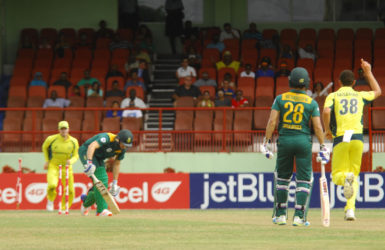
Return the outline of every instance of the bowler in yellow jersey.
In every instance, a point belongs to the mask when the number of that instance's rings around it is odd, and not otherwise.
[[[77,139],[69,135],[69,125],[67,121],[60,121],[58,124],[59,133],[51,136],[47,137],[42,146],[42,150],[46,161],[44,167],[47,171],[47,211],[54,211],[54,206],[53,204],[57,194],[56,189],[58,184],[59,170],[59,165],[62,165],[62,184],[65,188],[65,178],[66,165],[69,165],[69,206],[70,208],[75,194],[74,189],[74,182],[72,166],[78,159],[78,149],[79,147]],[[63,194],[61,204],[61,211],[65,211],[65,197]],[[65,189],[63,187],[63,193],[65,193]]]
[[[354,90],[353,87],[356,81],[353,72],[349,70],[342,71],[339,77],[339,82],[342,86],[339,90],[328,95],[325,101],[323,116],[326,138],[333,139],[332,172],[332,179],[335,184],[344,186],[344,195],[347,200],[345,208],[345,220],[355,220],[355,202],[358,185],[357,178],[360,172],[363,149],[363,107],[381,95],[381,90],[371,70],[371,65],[367,62],[361,59],[361,65],[366,79],[370,85],[372,91],[363,91],[359,92]]]

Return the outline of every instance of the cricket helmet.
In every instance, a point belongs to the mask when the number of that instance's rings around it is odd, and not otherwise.
[[[307,88],[309,87],[310,79],[308,73],[306,69],[301,67],[295,67],[291,72],[289,76],[289,86],[292,88],[301,88],[305,87]]]
[[[132,147],[133,137],[133,135],[131,131],[130,130],[122,129],[117,135],[118,140],[119,138],[119,142],[123,143],[125,147]]]

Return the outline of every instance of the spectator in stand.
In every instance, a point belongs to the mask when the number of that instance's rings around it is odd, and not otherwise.
[[[332,87],[332,85],[328,85],[327,88],[324,88],[324,86],[322,82],[315,82],[313,88],[313,93],[311,90],[307,90],[307,94],[313,98],[320,97],[324,96],[324,97],[328,96],[328,89]]]
[[[93,38],[90,39],[88,38],[86,33],[82,32],[81,34],[80,32],[79,39],[76,45],[75,44],[76,49],[85,48],[92,49],[93,47],[93,45],[90,41],[94,40],[93,39]]]
[[[299,48],[298,50],[299,58],[309,58],[314,60],[315,61],[317,57],[317,55],[315,51],[314,50],[313,46],[310,44],[308,44],[304,47],[306,48]]]
[[[62,33],[60,34],[59,35],[59,39],[55,47],[55,52],[57,57],[62,58],[63,58],[65,54],[65,50],[71,48],[71,44],[67,41],[64,34]]]
[[[201,55],[197,53],[196,49],[193,47],[189,47],[189,50],[187,51],[188,65],[192,67],[196,70],[199,70],[201,66]]]
[[[97,81],[96,81],[92,83],[92,86],[89,90],[88,88],[87,95],[89,97],[103,97],[103,90],[102,90],[99,82]]]
[[[189,52],[190,48],[191,47],[192,47],[196,50],[195,51],[201,52],[202,50],[202,45],[201,40],[196,37],[195,35],[191,35],[190,38],[185,40],[183,45],[184,47],[184,52],[187,53]]]
[[[290,45],[286,44],[284,44],[282,48],[282,50],[280,54],[280,58],[294,59],[294,56],[292,51]]]
[[[246,64],[245,66],[245,70],[241,72],[240,77],[247,77],[255,79],[253,78],[255,78],[255,74],[252,70],[252,68],[251,64]]]
[[[49,42],[46,37],[42,37],[38,47],[40,49],[51,49],[52,47],[52,46]]]
[[[118,65],[114,64],[112,64],[109,71],[106,75],[105,80],[107,81],[109,77],[124,77],[123,73],[118,69]]]
[[[259,66],[259,68],[256,73],[256,78],[263,76],[270,77],[274,77],[275,75],[275,74],[272,68],[271,62],[269,57],[263,57]]]
[[[249,105],[249,103],[247,99],[243,97],[243,93],[242,90],[238,90],[237,89],[235,98],[233,98],[231,103],[233,108],[244,107],[248,107]]]
[[[129,41],[125,40],[121,40],[120,35],[117,33],[116,33],[113,38],[109,45],[110,50],[113,51],[115,49],[121,48],[122,49],[128,49],[132,47],[132,45]]]
[[[183,58],[183,59],[181,63],[181,67],[178,68],[176,72],[176,76],[179,80],[179,78],[183,78],[187,76],[195,77],[197,76],[196,71],[194,68],[188,65],[189,63],[189,62],[188,58]]]
[[[239,67],[241,62],[233,60],[232,55],[230,51],[225,51],[223,55],[223,60],[216,63],[217,70],[219,70],[222,68],[233,68],[235,72],[238,72]]]
[[[233,89],[235,89],[235,87],[236,87],[234,82],[232,80],[233,77],[232,76],[230,73],[225,73],[223,80],[224,81],[219,84],[221,85],[219,86],[224,87],[225,83],[228,84],[229,87]]]
[[[151,31],[146,25],[142,24],[139,28],[135,35],[135,46],[139,47],[137,48],[142,48],[148,50],[148,51],[152,51],[153,49],[153,42],[152,33]]]
[[[212,86],[217,87],[217,82],[214,80],[209,78],[209,75],[207,71],[203,71],[205,72],[202,72],[202,78],[196,81],[195,82],[193,85],[199,88],[199,87],[204,86]]]
[[[249,29],[245,30],[243,34],[243,39],[257,39],[259,41],[263,39],[262,34],[257,28],[256,24],[253,22],[249,24]]]
[[[291,71],[288,68],[288,63],[287,65],[286,61],[281,61],[280,65],[279,66],[279,70],[275,73],[275,77],[285,76],[289,76]]]
[[[229,23],[225,23],[223,27],[224,27],[224,29],[220,34],[220,41],[222,41],[222,42],[227,39],[240,39],[240,35],[238,30],[232,28],[231,24]]]
[[[98,79],[94,78],[90,76],[90,72],[87,68],[84,72],[84,77],[76,84],[80,87],[85,87],[85,89],[89,88],[92,84],[92,83],[96,81],[97,82],[99,82]]]
[[[34,79],[31,81],[29,86],[42,86],[46,88],[47,88],[47,83],[43,80],[43,76],[41,72],[36,72],[34,76]]]
[[[203,99],[199,101],[197,107],[215,107],[215,105],[213,101],[211,99],[209,91],[205,90],[207,91],[204,91],[203,95]]]
[[[183,22],[184,14],[183,12],[184,8],[182,0],[166,0],[165,7],[166,13],[167,13],[166,17],[165,30],[166,36],[168,36],[170,41],[171,49],[173,54],[176,54],[176,48],[175,41],[176,37],[181,36],[183,31]]]
[[[53,85],[59,86],[63,86],[67,89],[66,90],[72,85],[71,82],[69,82],[67,73],[66,72],[62,72],[59,79],[54,82]]]
[[[136,95],[136,91],[135,89],[131,89],[129,93],[129,97],[125,98],[122,102],[121,104],[121,108],[146,108],[146,105],[143,100],[137,97]],[[140,110],[124,110],[122,114],[122,117],[135,117],[139,118],[142,117],[142,111]]]
[[[231,105],[231,100],[230,98],[226,98],[223,90],[218,90],[217,92],[217,96],[214,102],[215,107],[230,107]]]
[[[123,90],[119,89],[119,83],[116,79],[115,81],[113,81],[111,90],[107,91],[105,96],[106,98],[109,97],[125,97],[125,92]]]
[[[186,22],[185,20],[183,31],[181,37],[181,38],[183,44],[186,40],[191,39],[192,36],[197,37],[199,36],[199,29],[197,27],[193,27],[192,24],[193,23],[189,20],[187,20]]]
[[[125,68],[128,75],[132,74],[131,73],[131,70],[136,69],[138,73],[138,76],[143,79],[145,84],[148,85],[150,82],[150,73],[148,67],[149,69],[147,62],[141,58],[137,56],[135,62],[131,64],[130,65],[128,61],[125,65]]]
[[[131,71],[131,78],[128,79],[125,85],[124,90],[125,92],[127,88],[133,86],[137,86],[142,88],[145,93],[147,91],[146,87],[144,83],[141,79],[139,79],[138,75],[138,71],[135,69]]]
[[[213,48],[218,49],[221,54],[225,48],[225,44],[221,41],[219,40],[219,36],[217,35],[213,35],[213,39],[212,42],[207,45],[206,48]]]
[[[173,99],[176,100],[181,97],[188,96],[190,96],[194,98],[195,101],[200,95],[200,91],[199,88],[193,85],[192,84],[192,78],[191,76],[187,76],[185,77],[184,78],[184,84],[177,87],[173,95]]]
[[[356,81],[355,86],[365,85],[369,86],[369,85],[364,75],[363,69],[361,68],[359,68],[358,71],[358,79]]]
[[[82,93],[80,87],[77,85],[76,85],[72,87],[70,93],[69,92],[69,97],[77,96],[82,97],[84,97],[84,93]]]
[[[111,29],[107,28],[107,22],[105,20],[101,20],[99,23],[99,28],[95,34],[96,38],[112,38],[113,36],[113,31]]]
[[[219,90],[222,90],[224,92],[224,96],[229,98],[232,99],[235,95],[234,89],[230,87],[230,81],[226,80],[223,81],[223,87]]]
[[[124,111],[120,110],[108,110],[106,113],[106,118],[120,117],[121,118],[122,116],[122,112]],[[111,108],[120,108],[119,102],[117,101],[113,101],[111,105]]]
[[[71,101],[63,98],[58,98],[57,92],[54,90],[52,90],[50,96],[50,98],[48,98],[44,101],[43,108],[52,107],[57,107],[62,108],[67,107],[70,105]]]

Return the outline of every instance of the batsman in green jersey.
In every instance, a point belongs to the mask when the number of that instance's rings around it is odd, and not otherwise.
[[[109,158],[114,157],[113,168],[113,180],[110,192],[115,198],[119,193],[119,186],[117,185],[120,168],[120,162],[124,157],[126,150],[132,146],[133,136],[130,130],[121,130],[117,135],[110,133],[100,133],[87,140],[79,149],[79,157],[85,168],[84,172],[90,177],[94,174],[107,188],[108,186],[108,177],[104,161]],[[97,216],[112,216],[112,213],[108,210],[108,206],[99,192],[96,188],[91,188],[87,195],[82,195],[80,199],[84,202],[81,207],[81,211],[82,215],[88,215],[90,207],[96,202],[97,208]]]
[[[311,130],[309,125],[311,120],[313,124],[314,130],[320,144],[320,150],[319,155],[324,161],[329,161],[329,152],[324,143],[323,130],[321,125],[319,108],[317,102],[307,95],[305,91],[309,86],[310,80],[306,69],[299,67],[293,69],[289,77],[290,91],[277,96],[274,101],[267,126],[264,142],[261,146],[261,151],[266,157],[271,159],[273,156],[271,144],[271,139],[277,123],[279,136],[277,143],[278,148],[275,172],[275,183],[274,192],[275,200],[274,204],[273,221],[276,225],[286,225],[289,184],[293,175],[294,159],[296,164],[296,186],[295,209],[293,224],[295,226],[305,226],[309,225],[306,216],[313,182],[312,161],[312,147]]]

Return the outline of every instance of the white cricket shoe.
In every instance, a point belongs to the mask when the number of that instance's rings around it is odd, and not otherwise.
[[[354,193],[354,189],[353,184],[355,177],[353,173],[350,172],[346,174],[345,182],[344,187],[344,195],[346,199],[350,199],[353,195]]]
[[[347,221],[355,221],[356,219],[355,215],[354,214],[354,210],[352,209],[347,209],[345,213],[345,218],[343,218]]]
[[[286,216],[284,215],[280,215],[282,216],[276,217],[273,218],[273,223],[279,225],[286,225],[287,221],[286,223]]]
[[[310,222],[306,221],[298,216],[295,216],[293,220],[293,226],[309,226],[310,224]]]
[[[54,210],[54,203],[51,201],[47,200],[46,210],[50,212],[53,212]]]
[[[96,216],[112,216],[112,212],[108,211],[110,210],[104,209],[101,213],[97,213]]]
[[[85,205],[81,204],[81,215],[84,216],[88,216],[89,214],[89,210],[90,212],[91,207],[87,207],[87,208],[83,206]]]

